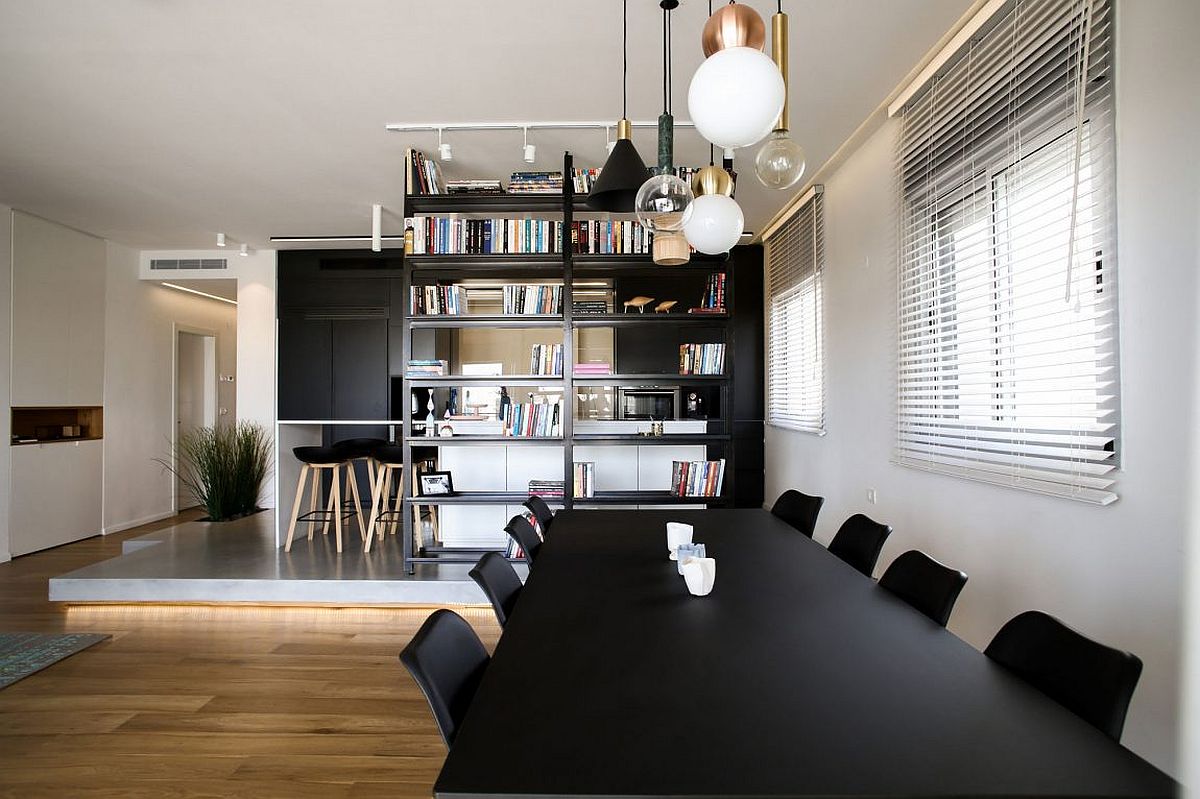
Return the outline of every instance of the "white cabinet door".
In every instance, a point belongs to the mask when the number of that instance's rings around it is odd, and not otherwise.
[[[12,499],[10,517],[11,553],[15,556],[29,553],[96,535],[102,530],[102,441],[88,441],[16,446],[12,447]]]

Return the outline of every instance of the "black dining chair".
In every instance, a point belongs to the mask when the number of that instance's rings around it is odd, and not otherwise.
[[[776,500],[770,512],[808,537],[813,538],[816,521],[824,501],[824,497],[807,495],[795,490],[787,490]]]
[[[543,536],[547,535],[553,520],[554,514],[547,503],[540,497],[531,495],[523,504],[533,515],[537,522]]]
[[[514,539],[521,549],[526,562],[531,568],[542,544],[542,539],[527,518],[522,515],[512,517],[504,529],[510,537]]]
[[[879,586],[889,591],[941,626],[946,626],[957,599],[968,578],[965,573],[942,564],[920,551],[910,550],[897,557],[888,567],[879,580]]]
[[[984,654],[1117,741],[1120,739],[1128,707],[1142,671],[1142,661],[1133,654],[1101,644],[1073,630],[1049,615],[1039,611],[1027,611],[1014,617],[1000,629],[985,650]]]
[[[844,522],[828,546],[829,551],[867,576],[871,576],[884,543],[893,530],[890,526],[876,522],[863,514],[854,514]]]
[[[447,609],[439,609],[430,615],[398,657],[425,694],[447,747],[451,746],[491,658],[476,633],[462,617]]]
[[[491,604],[502,629],[512,612],[523,586],[521,581],[515,570],[506,558],[498,552],[487,552],[469,572],[470,577],[477,583]]]

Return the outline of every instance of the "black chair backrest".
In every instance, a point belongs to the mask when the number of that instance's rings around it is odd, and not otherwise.
[[[490,660],[489,655],[475,632],[463,618],[450,610],[439,609],[429,616],[413,638],[398,657],[425,694],[443,738],[448,747],[452,744]]]
[[[810,496],[795,490],[786,490],[777,500],[771,509],[771,513],[809,537],[813,536],[817,518],[825,498],[818,496]]]
[[[1142,670],[1142,661],[1133,654],[1100,644],[1071,629],[1056,619],[1040,611],[1028,611],[1015,616],[1002,627],[983,653],[1119,742],[1128,707]]]
[[[884,543],[892,531],[890,526],[876,522],[863,514],[855,514],[844,522],[828,547],[829,551],[867,576],[871,576]]]
[[[469,575],[479,586],[493,607],[500,626],[504,627],[515,605],[523,586],[515,570],[505,557],[497,552],[487,552],[470,571]]]
[[[505,530],[517,543],[521,548],[526,562],[531,568],[543,541],[525,516],[513,516]]]
[[[879,585],[894,594],[943,627],[947,624],[956,601],[968,578],[965,573],[943,565],[922,552],[911,550],[897,557],[889,566],[879,580]]]
[[[553,519],[553,512],[545,501],[540,496],[530,496],[523,504],[533,515],[536,519],[543,535],[547,534]]]

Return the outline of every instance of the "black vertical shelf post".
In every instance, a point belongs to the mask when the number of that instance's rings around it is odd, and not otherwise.
[[[563,177],[563,208],[562,243],[564,287],[562,294],[563,346],[562,403],[562,426],[564,467],[563,476],[563,503],[566,510],[573,507],[573,481],[574,467],[573,444],[573,422],[575,407],[575,399],[573,387],[574,352],[573,319],[573,253],[571,229],[573,224],[574,189],[573,176],[573,156],[569,151],[564,154]]]
[[[392,400],[391,411],[399,410],[401,417],[400,442],[403,452],[403,468],[396,503],[402,514],[401,527],[403,538],[402,547],[403,563],[408,575],[415,572],[413,561],[415,536],[422,532],[419,523],[414,522],[414,515],[419,520],[419,506],[411,506],[404,500],[409,494],[408,486],[414,484],[412,449],[408,443],[412,435],[411,412],[412,400],[407,371],[412,354],[411,330],[412,265],[405,251],[402,272],[402,351],[400,400]],[[408,154],[405,158],[405,188],[402,205],[402,220],[408,220],[408,176],[412,174]],[[405,242],[408,238],[406,229]]]

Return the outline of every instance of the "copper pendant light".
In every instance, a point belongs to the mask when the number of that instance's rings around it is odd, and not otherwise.
[[[747,5],[731,2],[710,16],[702,30],[702,47],[706,58],[721,50],[734,47],[748,47],[760,51],[764,49],[766,38],[765,23],[759,14]]]

